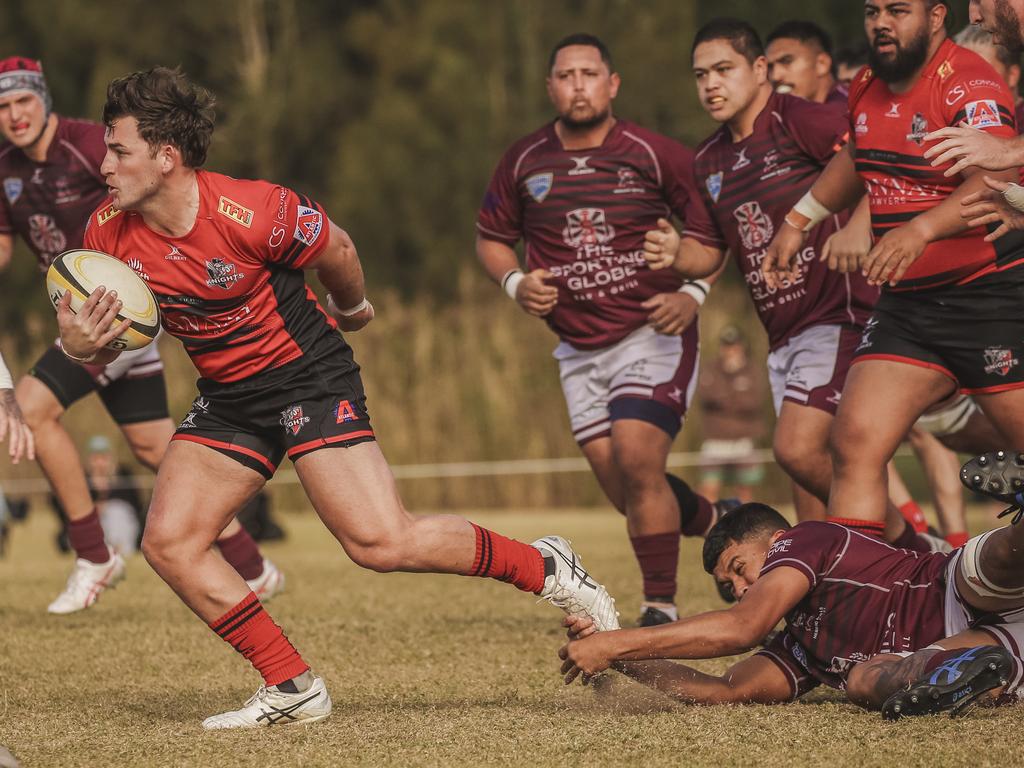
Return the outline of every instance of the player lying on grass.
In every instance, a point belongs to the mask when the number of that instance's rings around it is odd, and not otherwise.
[[[665,626],[595,633],[590,620],[568,617],[570,640],[559,652],[567,684],[582,673],[584,681],[610,667],[645,685],[689,703],[789,703],[822,683],[844,690],[851,701],[868,709],[881,709],[887,718],[947,710],[958,713],[984,695],[1015,702],[1024,669],[1019,651],[1024,640],[1024,525],[1013,524],[973,538],[952,553],[921,554],[900,549],[833,523],[811,521],[792,526],[773,508],[752,502],[727,513],[708,535],[704,547],[704,569],[739,600],[734,606],[685,618]],[[996,454],[987,454],[966,464],[964,481],[981,491],[1009,501],[1003,490],[1024,486],[1024,453],[998,459]],[[784,618],[786,628],[753,655],[735,664],[719,677],[665,659],[704,659],[731,656],[753,649]]]

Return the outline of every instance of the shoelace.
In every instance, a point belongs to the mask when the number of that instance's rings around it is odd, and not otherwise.
[[[1014,503],[1009,506],[1000,513],[997,517],[1002,518],[1009,515],[1014,515],[1011,521],[1012,526],[1018,523],[1024,518],[1024,491],[1017,493],[1014,497]]]
[[[599,617],[608,612],[614,617],[618,616],[615,606],[615,599],[602,588],[598,588],[598,605],[590,607],[577,597],[577,591],[563,581],[556,574],[554,588],[550,594],[540,599],[547,601],[569,613],[588,616],[597,623],[604,625],[604,620]],[[607,627],[602,626],[598,629],[606,629]]]

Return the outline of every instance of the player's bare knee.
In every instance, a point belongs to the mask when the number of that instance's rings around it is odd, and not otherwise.
[[[352,560],[360,566],[379,573],[385,573],[403,570],[406,561],[403,548],[384,542],[371,546],[358,546],[350,548],[348,553]]]

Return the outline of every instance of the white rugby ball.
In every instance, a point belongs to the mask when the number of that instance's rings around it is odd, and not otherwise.
[[[160,315],[157,300],[145,281],[125,263],[102,252],[84,249],[76,249],[63,252],[52,261],[46,276],[47,291],[55,309],[65,292],[71,291],[71,310],[77,313],[90,294],[101,285],[108,291],[115,290],[123,305],[115,322],[130,320],[132,324],[126,332],[108,344],[107,348],[118,351],[125,351],[143,348],[152,342],[160,330]]]

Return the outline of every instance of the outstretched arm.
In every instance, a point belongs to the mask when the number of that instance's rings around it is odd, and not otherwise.
[[[685,703],[710,705],[751,703],[772,704],[792,701],[794,693],[790,679],[773,661],[756,654],[733,665],[721,676],[708,675],[685,665],[670,661],[618,662],[612,667],[635,681]]]
[[[308,267],[316,270],[318,278],[328,292],[328,310],[343,331],[358,331],[374,318],[374,309],[366,298],[364,275],[355,246],[348,233],[330,221],[330,239],[323,251]]]

